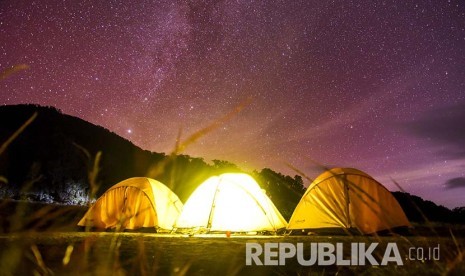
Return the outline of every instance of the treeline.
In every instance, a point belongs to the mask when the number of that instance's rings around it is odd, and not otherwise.
[[[204,159],[183,155],[170,155],[143,150],[127,140],[104,128],[65,114],[54,108],[34,105],[0,106],[0,143],[4,143],[16,131],[37,111],[38,117],[18,135],[0,156],[0,198],[7,198],[56,203],[83,205],[89,204],[89,195],[99,196],[111,186],[127,178],[138,176],[145,176],[157,179],[169,187],[185,202],[190,194],[204,181],[211,176],[227,172],[243,172],[235,164],[220,160],[215,160],[207,163]],[[298,175],[291,177],[267,168],[250,173],[265,191],[286,219],[289,219],[305,191],[303,178]],[[434,221],[456,223],[465,223],[465,206],[451,210],[416,196],[398,192],[393,192],[409,219],[414,222]]]
[[[431,201],[425,200],[417,196],[402,192],[392,192],[395,197],[399,203],[402,207],[406,215],[410,221],[415,222],[424,223],[429,221],[433,222],[456,223],[465,224],[465,207],[458,207],[451,210],[443,206],[438,205]]]

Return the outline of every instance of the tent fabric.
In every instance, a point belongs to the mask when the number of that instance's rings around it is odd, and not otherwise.
[[[334,227],[353,228],[357,228],[363,233],[368,234],[403,226],[411,226],[406,216],[398,202],[390,192],[381,184],[367,174],[356,169],[346,168],[335,168],[323,173],[312,182],[295,209],[288,226],[288,230],[301,229],[308,229]]]
[[[209,178],[196,189],[185,203],[183,211],[179,217],[175,228],[182,229],[203,229],[209,231],[253,232],[254,231],[274,231],[286,227],[287,223],[270,199],[266,195],[253,178],[247,174],[233,173],[229,173]]]
[[[167,230],[171,230],[183,207],[182,203],[178,197],[167,187],[163,184],[153,179],[142,177],[135,177],[123,181],[113,186],[104,193],[87,212],[77,225],[84,226],[92,226],[98,228],[136,229],[144,227],[153,227]]]

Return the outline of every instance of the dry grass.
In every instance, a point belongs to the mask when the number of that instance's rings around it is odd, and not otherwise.
[[[410,275],[414,274],[427,275],[463,275],[465,267],[463,261],[463,251],[457,251],[453,239],[446,237],[437,237],[433,238],[417,237],[329,236],[265,237],[228,238],[224,237],[188,237],[141,233],[124,233],[57,232],[53,233],[25,233],[0,237],[2,257],[0,264],[5,274],[70,275],[168,275],[203,275],[207,274],[218,275],[318,275],[342,273],[342,275],[389,275],[393,274]],[[439,245],[441,250],[440,260],[404,260],[402,265],[374,266],[318,266],[304,267],[297,263],[295,259],[288,259],[285,266],[245,266],[245,246],[247,242],[262,243],[276,242],[303,243],[307,246],[312,242],[343,243],[348,249],[351,242],[379,243],[379,248],[384,248],[388,242],[396,242],[402,257],[406,257],[411,246],[427,248]],[[376,251],[374,257],[380,260],[383,251]],[[463,237],[456,242],[463,247]]]
[[[26,70],[30,68],[29,65],[25,64],[17,64],[19,65],[15,65],[0,72],[0,81],[7,78],[12,75],[20,71]]]

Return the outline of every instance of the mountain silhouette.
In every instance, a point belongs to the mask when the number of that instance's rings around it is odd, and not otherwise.
[[[78,118],[63,114],[58,110],[52,107],[44,107],[33,105],[0,106],[0,138],[3,142],[13,133],[32,115],[37,112],[37,117],[8,147],[0,158],[0,174],[8,180],[8,187],[15,192],[26,189],[30,194],[47,193],[52,201],[67,202],[65,190],[73,187],[77,190],[88,191],[89,187],[89,172],[92,168],[94,160],[98,152],[102,152],[97,179],[102,184],[96,193],[99,194],[113,184],[123,179],[137,175],[144,175],[150,165],[158,162],[167,157],[163,154],[154,153],[140,149],[129,141],[111,132],[104,128],[90,123]]]
[[[194,158],[187,155],[169,155],[162,153],[156,153],[141,149],[127,140],[104,128],[75,117],[64,114],[56,108],[33,105],[0,106],[0,142],[4,142],[37,111],[37,118],[9,144],[6,150],[0,157],[0,175],[7,183],[1,184],[0,197],[69,204],[87,204],[86,199],[91,190],[92,177],[96,175],[95,181],[98,185],[94,196],[99,196],[107,189],[118,182],[131,177],[144,176],[155,178],[168,186],[184,201],[198,185],[211,176],[226,172],[241,172],[237,166],[227,161],[215,160],[209,165],[201,158]],[[265,169],[260,172],[253,172],[254,176],[274,199],[275,203],[288,219],[304,190],[302,178],[285,176],[269,169]]]
[[[138,147],[131,142],[104,128],[75,117],[64,114],[56,108],[33,105],[0,106],[0,143],[7,141],[33,114],[37,113],[36,117],[8,146],[0,156],[0,198],[20,199],[43,202],[80,205],[89,204],[89,195],[94,193],[93,198],[97,197],[114,184],[131,177],[144,176],[156,179],[167,185],[185,202],[198,185],[211,176],[226,172],[242,172],[237,166],[227,161],[214,160],[209,164],[202,159],[180,154],[178,155],[151,152]],[[264,167],[260,172],[255,171],[251,174],[265,190],[287,221],[305,191],[303,179],[298,175],[291,177]],[[399,192],[393,192],[395,196],[403,208],[408,218],[412,221],[425,222],[425,215],[428,220],[447,222],[465,222],[463,207],[451,210],[415,196]]]

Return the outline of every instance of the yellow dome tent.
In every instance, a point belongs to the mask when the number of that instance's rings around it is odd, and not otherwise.
[[[119,230],[130,229],[136,229],[144,227],[154,227],[158,229],[171,230],[183,207],[182,203],[177,196],[167,187],[163,184],[153,179],[142,177],[135,177],[123,181],[113,186],[104,193],[87,212],[77,225],[82,226],[90,226],[98,228],[115,228]]]
[[[381,184],[367,174],[356,169],[346,168],[335,168],[323,173],[313,181],[306,191],[293,213],[289,222],[287,230],[325,228],[339,227],[348,228],[356,228],[361,232],[367,234],[403,226],[411,226],[406,216],[398,202],[390,192]]]
[[[188,229],[196,231],[224,232],[226,231],[237,232],[274,231],[286,227],[287,223],[278,210],[252,177],[246,174],[236,173],[228,173],[209,178],[196,189],[185,203],[184,208],[176,223],[176,228],[181,231]]]

